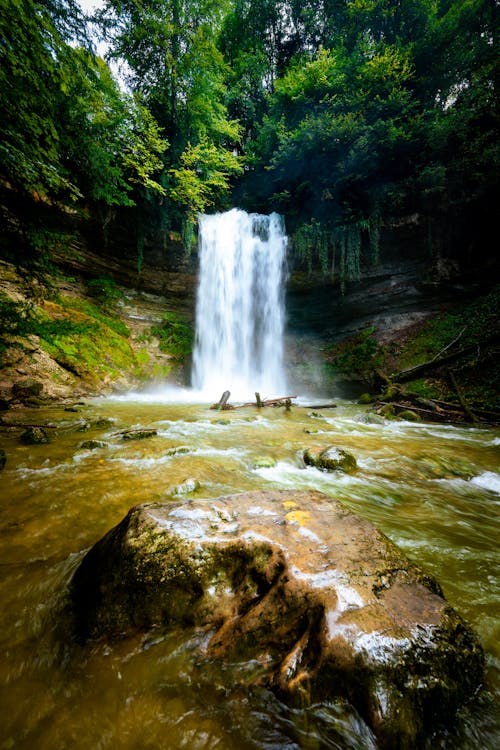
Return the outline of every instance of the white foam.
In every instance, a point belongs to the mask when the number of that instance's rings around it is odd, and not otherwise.
[[[500,495],[500,474],[491,471],[487,471],[471,479],[470,483],[475,485],[479,487],[493,492]]]

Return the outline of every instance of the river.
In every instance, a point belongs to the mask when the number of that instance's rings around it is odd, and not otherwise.
[[[437,737],[429,747],[450,750],[492,750],[500,745],[500,727],[495,712],[499,694],[500,639],[498,632],[498,514],[500,494],[500,429],[397,422],[367,423],[364,407],[341,401],[336,409],[319,411],[295,404],[289,413],[280,408],[243,408],[225,412],[210,411],[208,405],[131,397],[90,400],[70,411],[57,407],[8,412],[5,421],[53,425],[49,445],[24,446],[19,440],[20,430],[0,429],[0,442],[8,461],[0,476],[1,579],[0,750],[98,750],[161,750],[215,748],[220,750],[354,748],[377,748],[358,716],[345,707],[323,704],[291,710],[252,683],[252,665],[200,665],[193,656],[196,634],[154,632],[110,644],[96,643],[85,648],[74,643],[66,599],[67,585],[85,550],[122,519],[130,507],[138,503],[184,497],[211,498],[258,488],[315,488],[335,497],[371,521],[440,582],[448,600],[477,630],[487,656],[486,685],[461,715],[454,734]],[[333,444],[354,453],[360,467],[355,475],[327,474],[302,466],[299,454],[304,447]],[[157,430],[156,436],[140,440],[123,440],[122,431],[141,428]],[[80,446],[91,438],[105,444],[92,450]]]

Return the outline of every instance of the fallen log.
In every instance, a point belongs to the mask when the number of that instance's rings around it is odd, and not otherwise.
[[[17,423],[7,422],[3,420],[0,420],[0,427],[24,428],[28,429],[30,428],[53,429],[57,429],[57,426],[53,425],[42,424],[34,423]]]
[[[247,402],[238,406],[237,408],[240,408],[254,406],[258,407],[269,406],[274,406],[281,405],[285,406],[287,401],[291,401],[298,397],[295,395],[289,395],[272,399],[261,399],[255,402]]]
[[[400,403],[385,401],[380,401],[376,403],[379,406],[392,405],[396,410],[403,411],[410,410],[428,417],[428,421],[435,422],[446,422],[452,424],[463,424],[465,420],[464,415],[459,406],[456,411],[446,410],[437,411],[416,406],[412,403]]]

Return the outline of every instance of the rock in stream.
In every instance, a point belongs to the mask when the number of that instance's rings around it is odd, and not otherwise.
[[[216,499],[142,504],[131,509],[127,516],[86,554],[72,581],[71,592],[78,632],[83,639],[120,637],[156,626],[206,627],[211,635],[200,657],[240,662],[257,659],[262,665],[262,683],[292,703],[323,699],[348,701],[372,728],[382,748],[414,749],[442,723],[451,722],[458,707],[472,695],[482,680],[483,652],[473,632],[446,602],[437,583],[418,568],[371,523],[355,515],[332,498],[316,491],[256,491]]]

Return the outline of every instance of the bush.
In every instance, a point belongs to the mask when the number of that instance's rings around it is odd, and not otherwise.
[[[87,289],[90,296],[94,297],[98,300],[99,304],[106,308],[113,308],[124,296],[124,294],[113,279],[109,277],[102,277],[87,281]]]
[[[331,365],[337,373],[346,374],[350,376],[359,377],[369,383],[374,372],[384,368],[386,357],[385,350],[379,343],[374,335],[375,329],[371,327],[365,329],[328,349],[328,358]]]
[[[159,338],[160,342],[160,350],[171,355],[175,359],[182,359],[187,356],[192,352],[194,336],[191,326],[174,312],[166,312],[163,317],[163,324],[151,328],[151,333]]]

